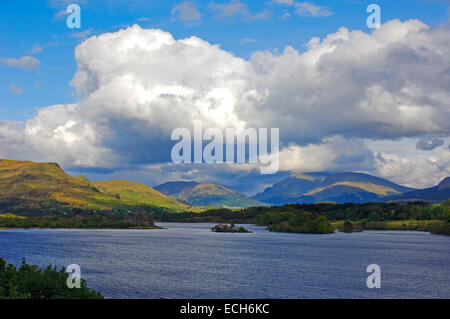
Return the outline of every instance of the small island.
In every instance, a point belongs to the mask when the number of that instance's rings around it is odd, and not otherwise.
[[[228,225],[224,224],[219,224],[211,228],[211,231],[213,232],[217,232],[236,233],[250,233],[252,232],[248,230],[242,226],[239,226],[239,227],[232,223],[233,224]]]

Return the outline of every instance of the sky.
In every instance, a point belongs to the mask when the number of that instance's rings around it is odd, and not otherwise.
[[[249,194],[254,194],[293,172],[332,171],[363,171],[412,187],[426,187],[434,185],[450,174],[450,0],[359,1],[279,0],[257,1],[231,0],[219,1],[69,0],[0,0],[0,158],[57,162],[72,175],[84,175],[93,180],[124,178],[154,186],[169,180],[189,180],[216,182]],[[173,164],[170,158],[172,129],[179,127],[190,127],[195,119],[200,119],[208,126],[223,129],[230,127],[280,128],[280,172],[273,175],[261,175],[256,165],[226,164]],[[367,28],[367,5],[377,3],[381,10],[381,29]],[[68,29],[66,7],[74,3],[81,7],[81,28]]]

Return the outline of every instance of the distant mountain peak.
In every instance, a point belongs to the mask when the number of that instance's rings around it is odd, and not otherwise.
[[[445,185],[450,185],[450,177],[447,177],[443,179],[438,185],[438,186]]]
[[[227,208],[258,206],[264,206],[266,203],[251,199],[240,193],[220,184],[208,183],[186,182],[179,181],[177,182],[167,182],[154,188],[164,194],[172,196],[179,200],[190,204],[193,206],[209,206]]]
[[[446,177],[436,186],[424,189],[412,191],[410,192],[406,192],[400,195],[387,197],[389,200],[398,201],[412,201],[417,200],[435,202],[439,202],[444,201],[450,198],[450,177]]]
[[[335,173],[321,172],[316,172],[312,173],[296,173],[276,183],[271,187],[266,188],[263,192],[256,195],[251,198],[271,204],[277,205],[281,205],[289,203],[310,203],[328,201],[340,203],[349,202],[357,202],[380,201],[383,197],[415,190],[413,189],[396,184],[384,179],[364,173],[356,172],[339,172]]]
[[[448,177],[444,178],[437,186],[439,190],[446,189],[450,188],[450,177]]]

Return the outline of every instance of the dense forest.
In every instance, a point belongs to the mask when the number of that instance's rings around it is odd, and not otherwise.
[[[356,221],[364,219],[368,219],[373,221],[394,220],[407,220],[411,219],[420,220],[444,220],[446,215],[450,214],[450,199],[444,203],[440,204],[432,204],[424,202],[396,203],[366,203],[360,204],[356,203],[336,204],[329,203],[307,204],[289,204],[281,206],[263,207],[252,207],[240,210],[220,209],[214,209],[208,210],[200,214],[188,212],[182,213],[164,213],[156,212],[152,213],[156,220],[161,221],[186,222],[219,222],[262,223],[263,216],[272,216],[274,218],[281,213],[291,213],[308,212],[317,215],[321,215],[325,217],[330,221],[341,220],[347,220]]]
[[[27,217],[14,215],[9,213],[0,215],[0,228],[72,228],[95,229],[104,229],[108,228],[117,229],[142,228],[154,229],[159,227],[155,225],[152,215],[147,212],[125,213],[113,213],[109,213],[93,214],[84,213],[78,214],[59,214],[40,216],[35,216]]]
[[[366,229],[391,229],[424,230],[440,234],[450,234],[450,200],[440,204],[432,204],[425,202],[395,203],[369,203],[359,204],[355,203],[337,204],[328,203],[310,204],[290,204],[281,206],[265,207],[253,207],[239,210],[223,209],[211,209],[201,213],[195,212],[188,212],[176,213],[160,209],[148,208],[138,209],[134,211],[113,211],[89,212],[80,210],[64,211],[52,211],[47,213],[32,211],[28,211],[24,214],[0,214],[0,227],[7,228],[15,227],[22,228],[157,228],[154,222],[195,222],[256,224],[267,226],[270,231],[309,233],[329,233],[337,229],[344,230],[343,221],[347,221],[345,231],[356,231]]]
[[[237,223],[249,223],[267,226],[269,230],[273,231],[309,233],[328,233],[343,226],[336,222],[336,227],[332,227],[334,221],[347,221],[356,227],[350,228],[355,231],[365,229],[393,229],[424,230],[439,234],[450,234],[450,200],[440,204],[432,204],[424,202],[396,203],[369,203],[359,204],[355,203],[337,204],[326,203],[312,204],[290,204],[281,206],[265,207],[253,207],[236,211],[225,209],[214,209],[206,211],[200,214],[192,213],[164,214],[154,214],[155,220],[169,222],[204,222]],[[407,222],[403,223],[391,223],[397,221],[423,221],[419,223]]]

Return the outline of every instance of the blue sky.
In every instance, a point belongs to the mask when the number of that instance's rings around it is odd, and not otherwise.
[[[264,1],[226,0],[183,1],[119,0],[0,0],[0,158],[57,162],[74,175],[83,174],[94,180],[126,178],[153,186],[169,180],[189,180],[218,182],[249,194],[259,191],[293,171],[361,171],[414,187],[432,186],[450,174],[450,18],[450,0],[381,0],[377,1],[337,0],[268,0]],[[170,131],[181,126],[186,127],[199,118],[222,129],[224,125],[280,128],[281,164],[279,175],[262,176],[251,167],[177,166],[162,160],[170,155]],[[380,5],[382,27],[375,31],[368,28],[366,7],[372,3]],[[81,29],[68,29],[66,7],[74,2],[81,6]],[[190,42],[182,40],[193,36],[202,40]]]
[[[211,1],[195,1],[195,6],[201,15],[199,20],[184,21],[171,12],[180,1],[113,0],[109,1],[91,0],[87,1],[43,0],[0,0],[0,58],[18,58],[29,55],[39,60],[40,66],[33,70],[24,70],[19,68],[0,66],[0,93],[2,97],[0,104],[0,118],[7,120],[24,120],[33,116],[37,108],[64,102],[69,103],[77,100],[70,82],[76,70],[76,63],[74,57],[74,49],[86,36],[115,31],[126,26],[137,23],[146,28],[156,28],[168,31],[176,38],[183,38],[195,35],[214,44],[220,44],[224,50],[231,51],[234,55],[247,58],[256,50],[282,50],[287,44],[301,51],[304,44],[313,36],[322,37],[335,31],[342,26],[352,29],[367,30],[365,9],[372,1],[337,0],[333,1],[313,1],[318,6],[324,7],[333,14],[326,16],[312,17],[295,15],[293,6],[270,4],[266,1],[241,1],[248,13],[244,14],[239,12],[226,17],[211,8]],[[382,9],[382,20],[417,18],[431,26],[445,22],[448,15],[449,1],[390,0],[376,2]],[[82,29],[67,29],[65,16],[58,17],[58,13],[71,3],[79,3],[82,10]],[[290,14],[289,20],[281,17],[286,13]],[[12,92],[17,87],[20,94]],[[218,5],[228,1],[216,1]],[[259,18],[255,17],[261,13],[265,13]]]

